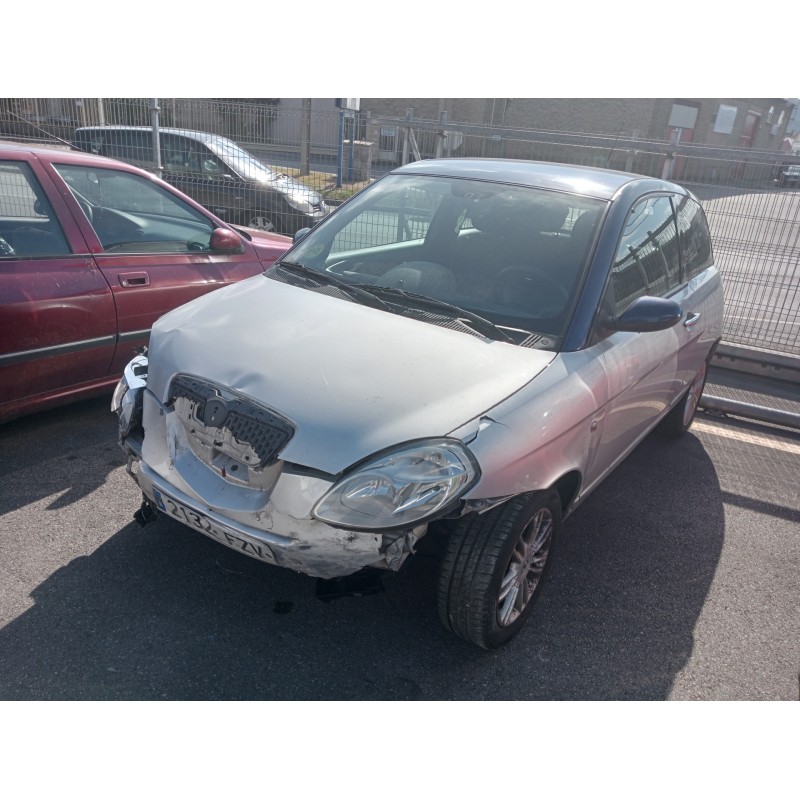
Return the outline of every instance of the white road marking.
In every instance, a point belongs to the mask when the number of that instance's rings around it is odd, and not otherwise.
[[[690,430],[697,432],[706,433],[742,442],[800,455],[800,444],[773,439],[766,436],[754,434],[716,425],[695,421]]]

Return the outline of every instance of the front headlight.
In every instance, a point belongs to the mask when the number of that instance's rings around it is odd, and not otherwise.
[[[370,530],[413,526],[446,510],[475,483],[481,472],[468,450],[458,440],[438,439],[408,444],[370,461],[337,482],[318,503],[313,512],[317,519],[336,526],[362,530]]]
[[[319,208],[320,198],[304,193],[295,193],[284,195],[287,201],[291,207],[301,212],[308,214],[313,214]],[[314,205],[315,199],[317,203],[317,209]]]

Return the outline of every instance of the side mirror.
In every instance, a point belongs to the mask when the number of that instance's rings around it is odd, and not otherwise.
[[[239,254],[244,252],[244,246],[242,241],[238,234],[229,229],[221,228],[217,228],[212,233],[210,243],[210,249],[212,253],[227,254]]]
[[[311,230],[310,226],[300,229],[293,234],[292,241],[295,243],[306,236]]]
[[[620,316],[612,323],[613,330],[635,332],[651,332],[669,329],[679,322],[683,315],[681,307],[673,301],[659,297],[643,296],[634,300]]]

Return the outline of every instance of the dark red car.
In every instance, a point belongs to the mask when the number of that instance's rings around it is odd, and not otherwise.
[[[292,244],[288,237],[259,231],[234,229],[189,198],[147,172],[110,159],[64,150],[0,144],[0,421],[111,390],[136,350],[147,344],[151,324],[163,313],[207,292],[261,272]]]

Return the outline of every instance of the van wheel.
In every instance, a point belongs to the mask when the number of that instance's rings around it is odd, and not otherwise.
[[[274,231],[275,227],[270,218],[260,212],[250,212],[245,217],[245,221],[243,224],[247,227],[265,231]]]
[[[669,438],[677,438],[684,434],[690,427],[695,417],[704,389],[707,376],[708,362],[704,361],[690,386],[676,406],[670,411],[658,425],[659,433]]]
[[[440,619],[444,626],[467,641],[485,649],[494,649],[506,643],[519,633],[531,613],[550,565],[561,521],[562,510],[560,496],[553,491],[521,495],[482,515],[473,514],[463,518],[450,534],[441,563],[438,600]]]

